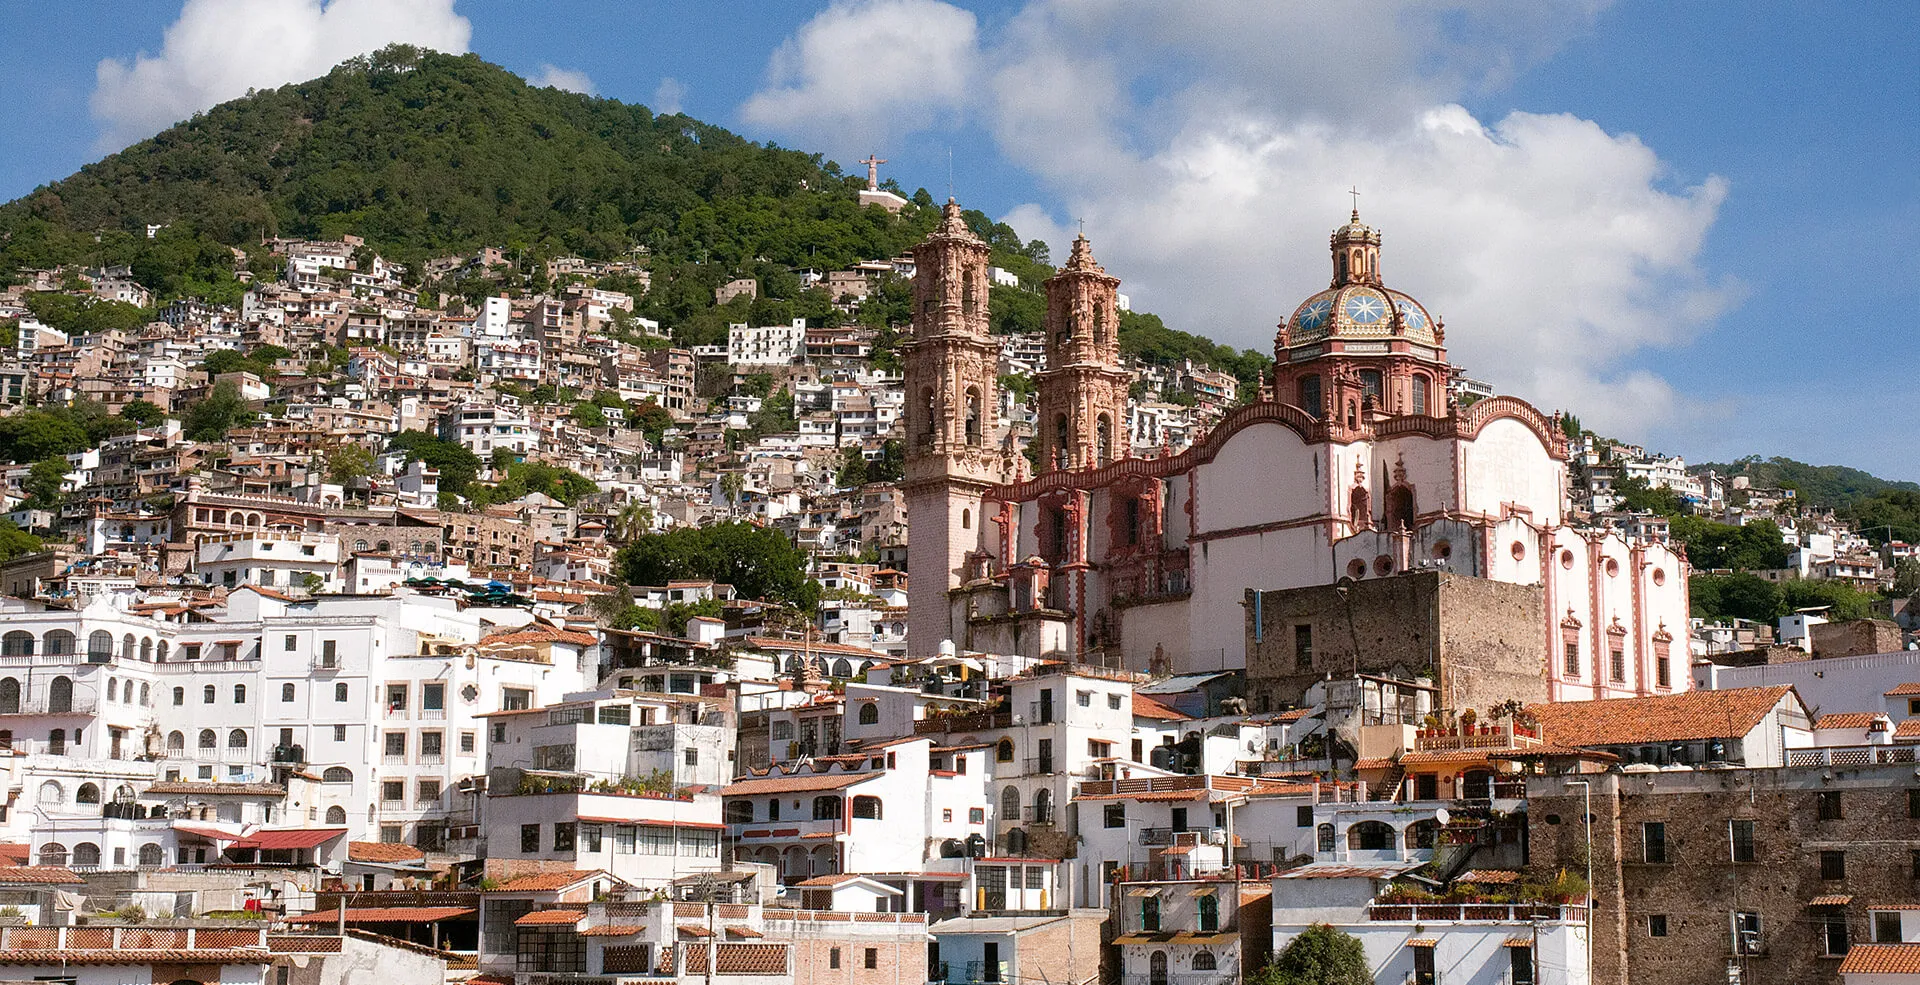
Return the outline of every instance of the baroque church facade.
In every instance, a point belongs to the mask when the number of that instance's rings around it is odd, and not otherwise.
[[[939,228],[915,249],[914,333],[903,349],[908,397],[905,492],[909,524],[909,636],[916,651],[930,652],[943,640],[965,650],[1044,656],[1142,670],[1190,672],[1244,667],[1249,627],[1248,592],[1324,586],[1431,570],[1537,588],[1541,601],[1537,641],[1546,692],[1553,701],[1638,695],[1687,688],[1687,561],[1672,545],[1568,524],[1568,450],[1558,421],[1515,397],[1497,396],[1461,408],[1450,397],[1444,328],[1417,300],[1382,283],[1379,233],[1354,217],[1331,234],[1332,280],[1282,321],[1274,342],[1275,365],[1257,400],[1234,410],[1180,455],[1124,457],[1128,377],[1119,361],[1117,279],[1099,267],[1084,236],[1046,287],[1046,370],[1037,377],[1037,476],[1026,475],[1026,459],[992,434],[998,343],[988,330],[989,251],[950,201]]]

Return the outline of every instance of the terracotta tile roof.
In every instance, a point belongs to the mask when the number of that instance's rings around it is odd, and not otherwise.
[[[1920,718],[1909,718],[1902,721],[1896,725],[1893,735],[1894,739],[1900,741],[1920,741]]]
[[[191,949],[123,949],[81,950],[69,949],[14,949],[0,950],[0,966],[39,965],[114,965],[167,964],[250,964],[265,965],[272,961],[272,952],[263,948]]]
[[[864,877],[858,873],[840,873],[815,876],[793,884],[803,888],[825,888],[835,886]]]
[[[452,906],[396,906],[388,907],[345,908],[345,922],[349,924],[376,923],[428,923],[472,915],[476,912],[475,908]],[[342,914],[340,910],[324,910],[286,917],[287,923],[325,925],[337,922]]]
[[[1841,975],[1861,974],[1920,974],[1920,944],[1857,944],[1852,946],[1838,969]]]
[[[752,928],[744,926],[727,926],[724,933],[729,937],[747,939],[756,939],[763,938],[764,934]]]
[[[484,638],[478,642],[480,646],[503,644],[523,644],[543,642],[558,642],[584,646],[593,644],[598,641],[589,634],[561,630],[546,626],[531,625],[517,629],[510,629]]]
[[[802,774],[773,777],[758,777],[739,780],[719,790],[721,797],[738,796],[750,796],[781,793],[837,790],[880,777],[880,773],[829,773],[825,774]]]
[[[533,892],[562,890],[597,873],[601,870],[573,870],[560,872],[535,873],[519,876],[511,879],[496,888],[495,892]]]
[[[1853,897],[1849,895],[1826,895],[1816,897],[1809,900],[1806,905],[1810,907],[1833,906],[1845,906],[1851,904]]]
[[[1188,790],[1168,791],[1151,791],[1135,793],[1101,794],[1084,794],[1073,797],[1074,801],[1128,800],[1138,802],[1153,802],[1186,801],[1205,798],[1210,791],[1202,788]]]
[[[1385,769],[1393,765],[1393,760],[1385,758],[1369,758],[1355,761],[1352,768],[1356,770],[1379,769]]]
[[[1685,741],[1743,736],[1759,724],[1774,706],[1795,692],[1790,685],[1706,691],[1700,690],[1648,697],[1539,704],[1526,708],[1541,724],[1546,738],[1555,742],[1580,746],[1626,745],[1647,742]]]
[[[586,916],[585,911],[570,909],[546,909],[532,911],[521,916],[515,922],[515,926],[575,926]]]
[[[17,884],[81,884],[85,881],[71,869],[60,866],[39,865],[29,866],[0,867],[0,885]]]
[[[608,924],[586,928],[580,931],[582,936],[610,937],[621,937],[637,935],[644,932],[646,928],[642,925]]]
[[[817,654],[832,654],[844,656],[856,656],[877,661],[886,658],[885,654],[862,647],[818,641],[806,642],[754,636],[745,636],[744,642],[748,649],[805,652]]]
[[[153,794],[216,795],[283,796],[287,791],[277,784],[252,782],[244,783],[229,783],[182,781],[162,781],[150,785],[146,791]]]
[[[1827,729],[1846,730],[1870,728],[1878,715],[1871,712],[1840,712],[1821,716],[1814,725],[1815,729],[1823,730]]]
[[[711,932],[703,926],[691,924],[681,924],[676,927],[679,934],[690,937],[703,939],[712,936]]]
[[[1190,720],[1188,716],[1173,709],[1149,696],[1136,693],[1132,697],[1132,713],[1134,717],[1165,721],[1177,721]]]
[[[0,843],[0,862],[20,866],[28,865],[30,861],[30,845],[22,843]]]
[[[1911,695],[1920,696],[1920,682],[1907,682],[1897,685],[1883,694],[1887,696],[1906,696]]]
[[[314,934],[312,935],[269,935],[267,939],[268,949],[276,953],[341,953],[343,938],[332,934]]]
[[[348,843],[348,860],[359,862],[386,863],[390,864],[424,859],[425,852],[413,846],[395,843],[371,842],[355,842]]]

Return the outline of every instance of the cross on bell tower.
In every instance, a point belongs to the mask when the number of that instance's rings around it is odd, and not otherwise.
[[[869,158],[856,162],[867,165],[868,171],[868,191],[878,191],[877,169],[879,164],[889,163],[887,159],[881,159],[870,153]]]

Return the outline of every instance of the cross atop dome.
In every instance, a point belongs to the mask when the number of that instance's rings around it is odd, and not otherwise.
[[[1378,263],[1381,239],[1379,231],[1360,222],[1356,201],[1351,220],[1348,224],[1334,230],[1329,238],[1334,267],[1334,275],[1331,286],[1335,288],[1351,284],[1381,285]]]

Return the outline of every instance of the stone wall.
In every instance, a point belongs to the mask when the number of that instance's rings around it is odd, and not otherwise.
[[[1902,649],[1903,634],[1898,624],[1888,620],[1861,619],[1846,622],[1814,625],[1811,629],[1811,640],[1814,659],[1818,659],[1894,652]]]
[[[1484,708],[1511,698],[1527,702],[1547,700],[1543,662],[1548,654],[1542,593],[1539,588],[1433,571],[1416,572],[1352,582],[1345,586],[1324,586],[1246,593],[1248,694],[1256,711],[1299,703],[1310,686],[1331,674],[1368,673],[1408,678],[1429,670],[1441,690],[1440,706],[1452,708]],[[1300,643],[1310,643],[1310,658],[1301,662]]]
[[[1596,985],[1672,985],[1724,981],[1732,947],[1731,915],[1736,911],[1760,913],[1764,954],[1744,958],[1746,982],[1840,983],[1837,957],[1826,955],[1825,922],[1829,915],[1845,920],[1851,944],[1872,942],[1870,908],[1920,902],[1914,875],[1920,868],[1920,820],[1910,813],[1909,791],[1920,787],[1911,764],[1878,767],[1733,770],[1648,774],[1590,774],[1593,818],[1594,962]],[[1528,837],[1533,878],[1548,880],[1560,869],[1581,873],[1586,865],[1583,789],[1558,777],[1529,780]],[[1730,822],[1753,821],[1753,862],[1733,862]],[[1667,862],[1647,862],[1645,826],[1663,823]],[[1823,879],[1821,854],[1830,850],[1843,853],[1844,879]],[[1839,818],[1820,820],[1821,794],[1838,795]],[[1819,897],[1848,897],[1851,902],[1831,908],[1808,905]],[[1666,937],[1653,936],[1649,917],[1665,917]]]

